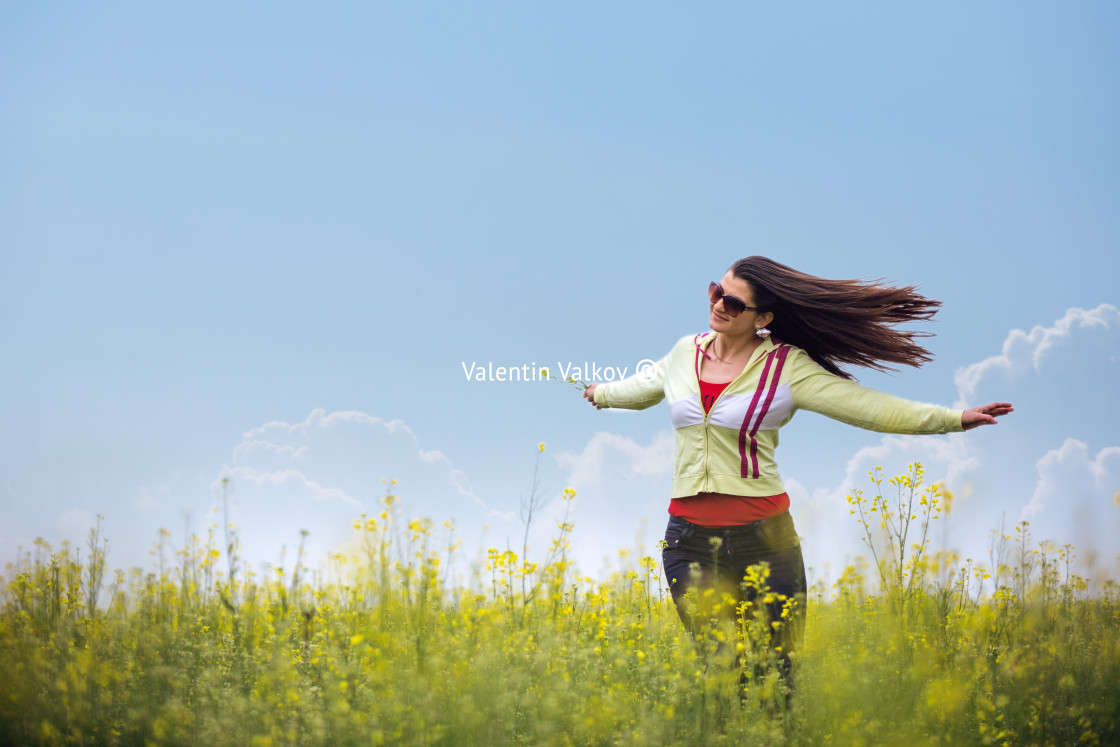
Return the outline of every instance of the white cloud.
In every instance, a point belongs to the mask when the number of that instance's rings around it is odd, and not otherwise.
[[[410,458],[441,467],[452,473],[448,482],[456,492],[472,500],[481,508],[486,509],[485,503],[476,496],[463,472],[454,468],[448,458],[440,450],[424,450],[419,447],[419,440],[402,420],[388,421],[360,411],[352,410],[327,413],[323,408],[316,408],[303,422],[294,424],[283,421],[272,421],[246,432],[234,452],[234,463],[239,465],[249,460],[269,461],[261,458],[260,450],[281,461],[286,465],[277,471],[278,475],[288,475],[283,479],[293,479],[290,464],[307,458],[312,447],[322,447],[331,434],[344,431],[352,446],[356,443],[386,436],[394,437],[395,451],[402,451]],[[302,474],[299,476],[321,497],[327,497],[327,492],[344,500],[354,501],[345,491],[325,488]],[[270,470],[251,469],[244,474],[258,483],[269,479]],[[382,463],[387,467],[394,466],[390,459]]]
[[[629,438],[607,432],[600,431],[595,434],[579,454],[564,453],[557,457],[558,463],[570,472],[569,484],[576,490],[589,489],[611,477],[621,475],[628,478],[670,475],[673,452],[673,438],[671,433],[665,431],[659,432],[648,446],[642,446]]]
[[[1004,342],[1001,354],[959,369],[954,376],[958,391],[958,400],[955,406],[961,408],[975,404],[974,397],[981,380],[994,372],[1015,373],[1032,369],[1037,372],[1046,354],[1055,344],[1069,337],[1075,330],[1089,328],[1113,329],[1120,325],[1120,310],[1113,306],[1103,303],[1091,310],[1071,307],[1063,317],[1049,327],[1036,326],[1028,333],[1018,329],[1012,330]]]
[[[956,485],[962,484],[968,474],[979,466],[978,458],[963,439],[946,436],[908,436],[888,435],[883,437],[879,445],[861,448],[849,460],[840,490],[847,491],[868,485],[868,473],[875,467],[880,466],[887,470],[899,471],[909,463],[920,462],[928,475],[938,474],[937,480]]]
[[[1089,448],[1085,442],[1068,437],[1059,448],[1048,451],[1037,463],[1038,483],[1029,503],[1022,509],[1022,520],[1033,520],[1052,508],[1061,512],[1068,512],[1070,508],[1086,502],[1108,507],[1116,491],[1120,489],[1120,446],[1103,447],[1094,457],[1090,457]]]
[[[671,491],[671,473],[674,439],[670,431],[657,432],[649,444],[642,445],[629,438],[606,432],[597,432],[578,454],[564,453],[557,456],[557,463],[569,474],[565,485],[577,491],[570,520],[575,526],[571,539],[575,559],[583,573],[595,574],[614,563],[620,550],[638,547],[642,553],[657,556],[656,543],[663,533]],[[548,506],[545,517],[533,538],[533,547],[546,548],[563,511],[562,501],[557,499]],[[648,531],[641,523],[648,519]]]
[[[256,437],[274,434],[301,435],[305,437],[316,430],[327,429],[342,423],[353,423],[383,428],[390,433],[394,434],[400,431],[413,435],[410,429],[399,419],[387,421],[357,410],[338,411],[327,414],[324,408],[317,408],[311,412],[306,420],[301,423],[291,424],[284,421],[270,421],[243,434],[243,442],[250,441]]]
[[[297,459],[306,453],[308,446],[302,446],[298,448],[291,445],[282,446],[269,441],[259,440],[244,441],[235,448],[234,456],[235,462],[249,455],[249,453],[255,449],[264,449],[293,458]]]
[[[491,511],[475,493],[465,472],[456,468],[442,451],[422,449],[415,434],[400,420],[387,421],[360,411],[327,412],[317,408],[302,422],[271,421],[246,432],[233,451],[233,464],[224,466],[210,486],[219,502],[226,477],[228,481],[230,519],[244,545],[243,557],[253,563],[277,561],[281,546],[294,547],[302,530],[310,531],[309,550],[321,556],[348,539],[353,520],[362,514],[377,514],[390,477],[399,482],[391,488],[401,495],[409,513],[441,517],[450,516],[472,528],[487,516],[503,519],[505,515]]]
[[[1120,511],[1115,507],[1120,489],[1120,446],[1106,446],[1093,455],[1087,443],[1068,437],[1060,447],[1048,451],[1036,464],[1038,481],[1030,501],[1022,510],[1020,519],[1030,522],[1033,535],[1039,539],[1055,539],[1058,545],[1072,544],[1078,556],[1086,561],[1091,575],[1094,567],[1106,577],[1116,570],[1108,568],[1120,553]]]
[[[290,482],[299,486],[312,499],[316,501],[337,500],[348,504],[360,511],[363,507],[362,503],[339,488],[326,487],[308,478],[300,470],[286,469],[262,473],[250,467],[240,466],[223,469],[221,474],[211,485],[212,492],[219,492],[223,478],[239,482],[246,482],[258,488],[276,487]]]

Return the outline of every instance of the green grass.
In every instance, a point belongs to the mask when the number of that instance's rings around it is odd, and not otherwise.
[[[1061,569],[1073,552],[1033,545],[1024,524],[1002,541],[999,568],[981,569],[905,550],[873,569],[850,567],[832,587],[816,586],[809,596],[805,642],[796,656],[796,688],[788,704],[776,674],[741,679],[730,652],[741,648],[746,672],[770,652],[755,649],[749,610],[738,629],[723,631],[730,645],[698,644],[686,634],[665,592],[654,558],[640,558],[607,580],[575,577],[567,560],[567,523],[539,569],[510,552],[491,551],[466,580],[446,577],[455,545],[438,541],[430,521],[395,522],[397,501],[390,497],[381,516],[356,521],[362,548],[358,558],[333,558],[330,567],[258,578],[240,564],[233,535],[217,550],[213,538],[195,540],[158,574],[133,571],[105,578],[104,546],[94,531],[82,561],[76,549],[40,546],[9,568],[0,595],[0,742],[7,744],[700,744],[1120,744],[1120,596],[1114,583],[1090,598],[1084,581]],[[935,502],[915,478],[899,487]],[[867,534],[873,550],[895,530]],[[932,504],[914,527],[935,517]]]

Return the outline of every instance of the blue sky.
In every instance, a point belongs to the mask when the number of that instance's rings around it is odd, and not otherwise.
[[[578,489],[572,520],[580,568],[594,574],[621,547],[650,551],[664,524],[671,450],[667,410],[596,413],[560,382],[469,382],[462,365],[633,366],[706,326],[705,286],[738,257],[761,253],[813,274],[915,284],[945,305],[930,330],[934,363],[892,375],[860,372],[863,384],[927,402],[1012,400],[1017,410],[996,428],[938,438],[885,438],[802,413],[784,431],[779,460],[813,572],[825,578],[862,549],[842,497],[877,463],[893,474],[919,458],[959,496],[942,537],[965,555],[986,561],[988,531],[1029,518],[1035,538],[1074,543],[1100,569],[1120,555],[1120,403],[1114,387],[1120,372],[1120,96],[1120,10],[1113,3],[771,4],[512,4],[159,5],[111,2],[94,5],[5,4],[0,10],[0,371],[0,555],[7,563],[37,538],[79,540],[99,513],[115,565],[150,567],[158,530],[205,532],[221,477],[231,477],[233,510],[250,562],[277,562],[307,528],[314,554],[345,543],[353,517],[376,509],[385,478],[396,479],[409,515],[456,520],[468,562],[478,548],[519,543],[518,507],[537,467],[552,519],[564,487]],[[542,554],[553,526],[541,520],[533,547]]]

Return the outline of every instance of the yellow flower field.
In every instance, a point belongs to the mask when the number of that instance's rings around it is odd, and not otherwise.
[[[1120,594],[1114,583],[1093,597],[1071,569],[1075,550],[1034,543],[1026,524],[993,538],[997,568],[928,552],[924,535],[951,498],[937,487],[923,485],[920,464],[887,481],[873,473],[874,499],[850,496],[853,514],[866,527],[871,563],[847,568],[835,584],[810,589],[805,643],[796,656],[792,695],[764,662],[773,653],[754,643],[768,624],[749,609],[736,609],[738,624],[695,641],[685,632],[668,597],[655,549],[606,580],[576,577],[568,561],[566,521],[540,564],[496,548],[478,561],[469,580],[451,580],[445,571],[456,552],[451,528],[427,521],[397,522],[399,500],[389,494],[379,516],[356,519],[363,552],[312,571],[302,566],[261,579],[239,563],[235,534],[222,545],[197,538],[159,573],[107,572],[104,545],[94,530],[84,551],[40,545],[7,570],[0,596],[0,744],[88,744],[769,744],[1119,744],[1120,731]]]

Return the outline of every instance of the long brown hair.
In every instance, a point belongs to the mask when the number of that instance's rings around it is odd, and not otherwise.
[[[831,280],[806,274],[762,256],[752,256],[737,261],[730,270],[751,285],[756,308],[774,313],[774,320],[768,325],[774,337],[803,349],[826,370],[847,379],[854,378],[841,367],[841,363],[881,370],[894,370],[891,364],[902,364],[917,367],[933,359],[931,353],[915,342],[915,338],[932,336],[932,333],[895,330],[893,325],[932,318],[941,304],[920,295],[913,286],[897,287],[883,285],[881,281]]]

